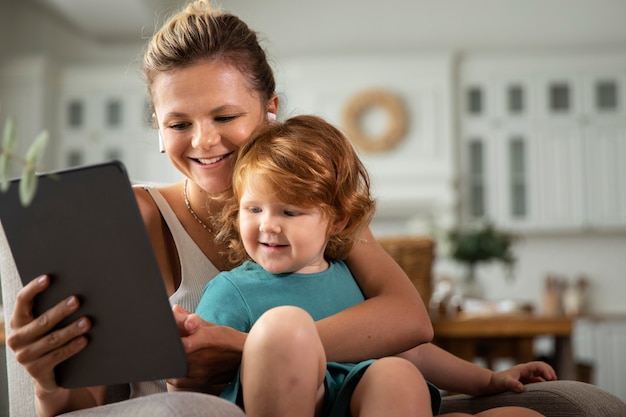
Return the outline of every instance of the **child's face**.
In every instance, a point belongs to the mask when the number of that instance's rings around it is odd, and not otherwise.
[[[309,274],[322,271],[328,268],[328,264],[324,258],[324,252],[327,242],[327,231],[328,223],[319,208],[306,208],[283,203],[263,185],[263,181],[247,181],[240,203],[239,222],[241,237],[245,248],[250,257],[268,271],[274,274],[292,272]]]

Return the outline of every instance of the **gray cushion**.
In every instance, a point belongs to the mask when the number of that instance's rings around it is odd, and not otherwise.
[[[523,406],[534,409],[548,417],[590,416],[607,417],[626,416],[626,404],[613,395],[593,385],[574,381],[553,381],[526,385],[524,393],[515,393],[509,392],[496,395],[479,397],[471,397],[464,395],[456,395],[443,398],[441,413],[458,412],[468,412],[474,414],[489,408],[501,406]]]

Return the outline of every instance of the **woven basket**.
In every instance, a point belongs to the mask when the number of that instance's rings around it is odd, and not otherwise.
[[[431,238],[421,236],[417,237],[407,236],[385,236],[377,239],[380,244],[394,259],[403,269],[419,292],[425,304],[428,309],[432,288],[432,266],[434,259],[434,243]]]

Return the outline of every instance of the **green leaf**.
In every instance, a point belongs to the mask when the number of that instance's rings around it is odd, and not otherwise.
[[[2,192],[6,192],[9,187],[9,177],[8,179],[11,163],[11,153],[15,143],[15,123],[13,118],[9,117],[6,121],[4,127],[2,147],[2,152],[0,155],[0,188]]]
[[[36,174],[35,166],[30,164],[25,167],[22,175],[19,187],[20,200],[23,206],[29,206],[33,199],[35,195],[37,187],[38,178]]]
[[[42,156],[45,150],[47,144],[48,138],[48,132],[44,130],[38,135],[33,143],[28,150],[26,156],[26,160],[27,164],[33,164],[35,167]]]
[[[3,152],[0,156],[0,190],[5,193],[9,187],[9,180],[8,178],[10,166],[10,160],[11,162],[10,156],[8,152]]]
[[[42,131],[35,140],[28,150],[26,156],[26,165],[24,169],[20,183],[20,187],[19,191],[21,203],[25,206],[30,205],[36,193],[38,178],[36,174],[36,167],[38,162],[42,156],[47,144],[48,139],[48,135],[47,131]]]
[[[3,140],[2,148],[5,153],[9,153],[13,151],[12,150],[15,144],[16,131],[14,119],[12,117],[8,117],[4,125]]]

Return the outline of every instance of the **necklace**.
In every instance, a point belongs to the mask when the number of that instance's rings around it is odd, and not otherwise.
[[[197,222],[206,230],[210,233],[213,234],[213,232],[209,226],[201,219],[198,216],[192,208],[187,194],[187,188],[188,178],[186,178],[184,184],[183,192],[184,200],[185,203],[188,210]]]

